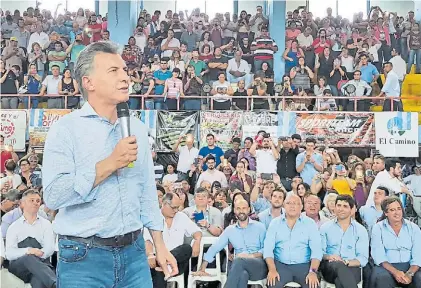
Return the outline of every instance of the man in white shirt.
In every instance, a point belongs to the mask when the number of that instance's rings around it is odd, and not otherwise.
[[[194,144],[194,137],[192,134],[182,135],[181,135],[178,140],[175,144],[172,151],[179,154],[177,168],[178,172],[181,172],[185,174],[191,169],[191,165],[196,161],[194,160],[198,158],[199,150],[193,146]],[[186,145],[179,147],[179,146],[183,139],[185,139],[185,143]]]
[[[385,161],[385,169],[377,174],[371,186],[370,192],[366,203],[369,205],[374,203],[374,192],[376,191],[377,187],[382,186],[389,189],[390,195],[397,194],[401,193],[410,194],[410,192],[403,182],[400,181],[399,178],[401,176],[402,170],[401,164],[398,160],[391,158],[387,158]]]
[[[10,262],[9,271],[21,279],[25,282],[30,282],[33,288],[52,287],[56,288],[56,277],[52,266],[49,261],[49,257],[54,253],[55,247],[55,237],[53,231],[52,224],[47,220],[37,215],[41,202],[40,194],[34,190],[29,190],[24,193],[22,198],[23,206],[23,216],[16,221],[9,227],[6,237],[6,257]]]
[[[221,22],[221,28],[223,29],[224,43],[225,44],[227,44],[227,41],[232,37],[236,38],[236,33],[237,27],[235,23],[230,20],[230,14],[231,13],[227,12],[224,14],[225,20]]]
[[[51,66],[52,75],[47,75],[43,82],[42,83],[42,87],[39,96],[50,95],[58,95],[58,86],[62,78],[60,74],[60,70],[59,66],[55,65]],[[64,107],[64,100],[60,97],[48,97],[47,103],[48,109],[63,109]]]
[[[251,81],[252,83],[252,78],[250,72],[250,68],[248,62],[242,59],[241,60],[242,55],[242,51],[241,50],[237,50],[234,58],[229,60],[228,62],[228,66],[226,71],[227,77],[228,82],[233,83],[237,83],[241,80],[245,80],[245,86],[246,88],[250,87]]]
[[[214,156],[210,155],[206,158],[206,164],[208,169],[202,173],[199,177],[197,181],[196,188],[200,187],[200,186],[203,181],[209,182],[212,186],[213,182],[217,181],[221,183],[221,187],[225,188],[229,186],[228,185],[227,179],[224,173],[216,169],[215,168],[216,163],[215,158]]]
[[[256,158],[256,172],[259,174],[276,174],[277,165],[277,161],[279,158],[279,153],[271,138],[269,133],[264,132],[259,134],[257,141],[255,141],[249,151],[252,156]],[[262,149],[258,149],[258,147],[260,140],[262,144]]]
[[[173,193],[168,193],[163,196],[161,212],[164,217],[163,241],[166,247],[175,258],[176,259],[180,274],[182,274],[189,263],[191,256],[196,257],[199,255],[200,247],[200,242],[202,237],[202,233],[198,226],[184,213],[178,212],[181,201],[177,194]],[[145,246],[147,254],[149,266],[150,266],[154,287],[166,287],[165,276],[159,268],[157,270],[157,265],[153,240],[149,232],[146,228],[144,231]],[[193,246],[184,243],[184,237],[191,237],[194,239]]]
[[[351,97],[366,96],[371,96],[372,87],[365,81],[360,78],[362,74],[360,70],[355,70],[353,74],[354,78],[346,83],[341,87],[341,91],[343,95]],[[357,111],[369,111],[370,105],[370,100],[366,99],[357,100]],[[347,111],[355,111],[354,106],[355,103],[354,100],[350,100],[345,106]],[[355,91],[351,93],[347,92],[352,90],[346,87],[350,87],[352,84],[355,88]]]
[[[36,31],[33,33],[31,35],[29,39],[27,50],[29,54],[32,50],[32,47],[33,43],[37,43],[40,45],[41,49],[43,49],[47,48],[50,42],[49,40],[49,36],[44,32],[43,31],[42,23],[41,22],[37,22],[36,25]]]
[[[172,54],[174,50],[179,50],[180,48],[180,41],[176,38],[174,36],[174,31],[171,29],[169,29],[168,32],[168,36],[167,38],[162,40],[161,45],[161,49],[162,53],[161,54],[161,58],[166,57],[172,57]]]
[[[393,110],[392,107],[392,103],[391,99],[386,99],[389,97],[400,97],[401,92],[400,89],[399,77],[393,69],[393,64],[390,62],[386,62],[383,69],[386,77],[384,85],[378,97],[382,97],[386,96],[383,106],[383,111],[403,111],[403,106],[400,98],[393,98]]]
[[[266,24],[269,22],[268,21],[263,14],[263,9],[261,5],[258,5],[256,8],[256,14],[251,17],[249,21],[249,26],[251,27],[251,31],[255,33],[255,37],[260,37],[260,27],[262,24]]]
[[[393,47],[392,54],[390,55],[394,56],[390,59],[390,64],[391,62],[393,66],[393,70],[398,76],[398,78],[400,86],[400,91],[402,94],[402,85],[406,75],[407,65],[407,64],[403,58],[401,57],[401,53]]]

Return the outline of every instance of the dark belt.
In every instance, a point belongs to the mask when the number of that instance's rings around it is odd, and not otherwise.
[[[99,246],[120,247],[124,247],[133,244],[138,238],[138,236],[142,234],[143,229],[139,229],[139,230],[122,235],[108,238],[101,238],[97,236],[93,236],[85,238],[73,236],[68,236],[60,235],[58,239],[65,239],[82,243],[92,245]]]

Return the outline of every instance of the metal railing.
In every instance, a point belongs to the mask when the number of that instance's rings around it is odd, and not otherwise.
[[[280,109],[274,109],[278,111],[285,111],[288,102],[300,103],[304,104],[307,99],[307,101],[327,99],[344,100],[352,101],[354,104],[354,111],[348,111],[351,112],[358,112],[358,100],[364,100],[377,101],[381,100],[386,101],[391,101],[391,108],[392,112],[395,104],[396,105],[394,100],[410,100],[421,101],[421,96],[401,97],[384,97],[362,96],[285,96],[229,96],[217,98],[213,96],[186,96],[174,97],[159,95],[150,95],[146,96],[142,95],[130,95],[130,97],[137,98],[141,98],[139,109],[144,110],[145,108],[145,101],[149,100],[166,99],[177,99],[177,110],[181,110],[180,108],[182,100],[207,100],[210,104],[210,110],[213,110],[215,100],[222,99],[229,99],[228,101],[238,100],[242,99],[246,100],[246,109],[243,111],[252,111],[253,101],[256,99],[263,100],[267,99],[270,103],[281,104]],[[68,97],[81,97],[81,95],[69,96],[67,95],[51,94],[41,96],[37,94],[0,94],[0,97],[13,97],[28,98],[28,108],[23,109],[31,109],[31,99],[34,97],[47,99],[48,98],[64,98],[64,109],[67,109],[67,101]],[[316,107],[317,111],[321,111],[320,107]],[[293,109],[288,111],[294,111]],[[369,112],[368,110],[363,112]]]

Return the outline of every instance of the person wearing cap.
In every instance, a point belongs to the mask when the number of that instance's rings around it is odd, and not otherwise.
[[[17,206],[19,205],[19,201],[21,198],[21,191],[20,191],[16,189],[11,189],[7,191],[7,193],[2,195],[2,199],[0,208],[1,212],[1,216],[2,216],[13,209]]]
[[[3,61],[5,61],[6,69],[10,69],[13,65],[18,65],[22,71],[22,65],[26,58],[26,56],[25,52],[22,48],[18,47],[18,41],[16,37],[11,37],[10,40],[9,46],[8,46],[3,49],[2,56]]]
[[[9,97],[3,96],[9,94],[17,94],[19,87],[19,83],[16,74],[12,71],[10,67],[6,69],[5,66],[5,62],[0,58],[0,90],[2,94],[1,101],[1,109],[17,109],[19,101],[18,97]],[[1,167],[1,171],[3,171],[4,167]]]

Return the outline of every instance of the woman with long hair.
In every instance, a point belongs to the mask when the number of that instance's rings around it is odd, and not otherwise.
[[[29,66],[28,73],[24,77],[24,83],[27,87],[27,94],[39,94],[42,84],[42,76],[38,74],[37,67],[36,63],[31,63]],[[31,108],[35,110],[38,106],[38,101],[39,101],[38,97],[31,97]],[[25,108],[28,108],[28,99],[27,97],[23,97],[22,101]]]
[[[28,60],[30,64],[32,64],[36,65],[36,70],[38,75],[42,78],[43,78],[45,71],[45,64],[47,61],[47,57],[45,53],[46,52],[43,52],[41,47],[39,43],[35,41],[32,45],[32,49],[28,56]]]
[[[183,83],[179,78],[180,73],[180,69],[176,68],[175,67],[172,71],[172,77],[166,80],[163,95],[164,95],[166,100],[164,100],[166,103],[169,110],[177,110],[177,100],[180,96],[184,96]]]
[[[61,80],[58,85],[58,93],[61,95],[67,95],[67,107],[68,109],[77,108],[79,104],[80,97],[74,95],[80,94],[79,93],[79,87],[77,81],[71,77],[71,73],[70,69],[66,68],[65,68],[63,72],[63,76]]]
[[[200,53],[199,60],[201,60],[207,63],[214,57],[213,53],[210,52],[210,45],[208,44],[206,44],[202,46],[202,49],[200,49]]]
[[[176,182],[178,178],[176,165],[172,163],[168,163],[166,167],[166,174],[163,178],[162,181],[165,182]]]
[[[209,45],[209,49],[210,49],[208,53],[213,54],[214,52],[214,45],[213,41],[210,40],[210,33],[209,31],[205,31],[202,35],[199,44],[199,51],[203,51],[203,49],[202,49],[204,45]]]
[[[178,68],[180,71],[180,73],[179,78],[181,79],[185,72],[185,67],[186,63],[180,58],[180,53],[178,50],[174,50],[172,54],[172,56],[169,62],[168,61],[169,70],[171,70],[171,72],[174,68]]]
[[[364,163],[360,162],[354,165],[351,171],[350,176],[351,179],[355,180],[356,184],[356,186],[354,192],[354,197],[358,208],[364,206],[368,197],[369,189],[367,189],[367,183],[365,177],[365,167]]]
[[[304,56],[304,52],[303,51],[298,45],[298,41],[296,40],[292,40],[287,46],[283,54],[283,58],[285,61],[285,73],[289,74],[290,70],[294,67],[298,65],[298,58]]]
[[[297,185],[297,196],[299,196],[303,204],[303,210],[304,208],[304,199],[307,194],[311,194],[311,190],[309,185],[306,183],[301,183]]]
[[[222,188],[215,194],[215,198],[214,207],[222,211],[229,206],[227,202],[227,198],[228,192],[227,188]]]
[[[317,54],[316,55],[316,66],[315,66],[318,76],[323,76],[327,78],[329,78],[331,72],[334,66],[333,64],[335,59],[331,53],[330,47],[325,47],[322,52],[323,53]]]
[[[264,75],[263,81],[266,83],[267,87],[267,92],[268,94],[273,96],[274,94],[274,73],[272,68],[270,67],[268,62],[262,62],[261,71],[262,75]]]

